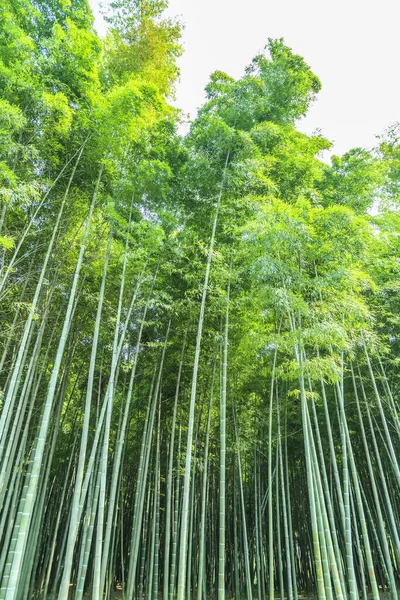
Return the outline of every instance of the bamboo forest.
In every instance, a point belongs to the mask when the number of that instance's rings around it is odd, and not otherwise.
[[[390,122],[371,148],[354,147],[342,156],[321,159],[333,144],[318,131],[308,136],[297,128],[322,86],[303,57],[282,40],[265,37],[265,50],[254,57],[238,80],[219,70],[210,75],[205,101],[183,135],[184,115],[173,99],[182,47],[180,20],[167,16],[165,0],[115,0],[105,9],[106,35],[97,34],[88,0],[0,0],[0,600],[113,600],[260,600],[314,598],[321,600],[400,598],[400,126]]]

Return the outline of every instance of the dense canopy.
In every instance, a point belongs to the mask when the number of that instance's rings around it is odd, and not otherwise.
[[[239,81],[218,70],[210,76],[206,100],[185,137],[177,134],[182,115],[172,102],[181,51],[179,22],[164,16],[165,0],[114,0],[107,10],[108,34],[99,39],[87,0],[0,0],[0,600],[110,598],[158,600],[297,598],[312,593],[321,600],[376,600],[386,591],[395,600],[400,582],[400,418],[399,414],[400,128],[392,124],[371,149],[355,148],[327,164],[321,157],[332,145],[318,132],[309,137],[296,128],[322,86],[306,62],[280,40],[269,39],[264,52],[254,58]]]

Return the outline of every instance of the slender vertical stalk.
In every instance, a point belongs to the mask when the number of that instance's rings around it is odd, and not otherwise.
[[[230,282],[230,281],[229,280],[227,293],[223,355],[220,408],[220,483],[219,506],[219,558],[218,581],[218,600],[225,600],[225,555],[226,551],[225,546],[226,533],[225,529],[226,525],[226,408],[227,386],[228,341],[229,321]]]
[[[211,386],[206,429],[206,434],[204,450],[203,469],[202,491],[201,514],[199,538],[199,564],[197,590],[197,600],[202,600],[203,594],[203,585],[205,574],[205,553],[206,519],[206,505],[207,493],[208,471],[209,443],[211,420],[211,412],[213,400],[216,364],[216,360],[214,360],[212,375]]]
[[[38,487],[40,474],[53,404],[60,369],[66,343],[71,324],[71,318],[81,269],[86,248],[86,244],[98,191],[102,172],[101,168],[91,204],[77,263],[62,331],[52,372],[41,422],[39,434],[32,465],[32,469],[29,479],[28,488],[25,502],[21,502],[20,510],[21,514],[21,522],[17,542],[12,561],[12,567],[8,582],[1,583],[0,598],[4,597],[8,600],[14,600],[18,591],[18,583],[22,567]]]
[[[219,212],[226,173],[230,152],[228,152],[226,158],[216,207],[208,253],[198,324],[193,370],[189,412],[185,467],[181,516],[181,532],[179,562],[179,571],[177,600],[184,600],[187,569],[187,543],[189,523],[189,501],[191,470],[192,449],[194,422],[194,414],[196,398],[200,353],[205,309],[209,279]]]
[[[186,339],[187,333],[185,333],[185,337],[183,342],[178,371],[174,403],[169,450],[169,455],[168,472],[166,486],[166,503],[165,532],[164,555],[163,584],[163,600],[168,600],[169,594],[169,573],[171,530],[172,498],[173,465],[174,457],[175,434],[176,424],[176,420],[179,395],[183,364],[183,360],[186,344]]]

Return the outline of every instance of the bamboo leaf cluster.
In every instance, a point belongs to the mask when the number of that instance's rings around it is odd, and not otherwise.
[[[270,40],[237,81],[217,70],[206,87],[207,98],[185,137],[177,133],[182,114],[171,104],[180,48],[180,22],[166,17],[164,0],[115,0],[107,11],[108,34],[101,40],[93,28],[93,16],[86,0],[0,1],[0,600],[79,599],[174,600],[298,598],[313,594],[321,600],[378,600],[384,593],[397,600],[400,577],[399,501],[400,490],[399,345],[399,129],[392,125],[371,150],[356,148],[326,164],[320,155],[332,145],[319,132],[309,137],[295,128],[322,86],[305,61],[279,40]]]

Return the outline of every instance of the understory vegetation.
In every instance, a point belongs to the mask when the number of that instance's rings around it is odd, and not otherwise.
[[[400,581],[400,417],[399,413],[400,237],[400,129],[392,124],[371,149],[355,148],[326,164],[320,157],[332,144],[318,132],[309,137],[295,128],[322,87],[308,65],[281,40],[269,40],[264,53],[255,57],[240,80],[215,71],[206,87],[207,99],[184,137],[176,132],[183,117],[172,101],[180,53],[180,23],[164,16],[165,0],[114,0],[107,11],[108,34],[99,39],[87,0],[0,0],[0,600],[113,598],[115,593],[127,600],[290,599],[313,593],[321,600],[378,600],[384,591],[397,600]]]

